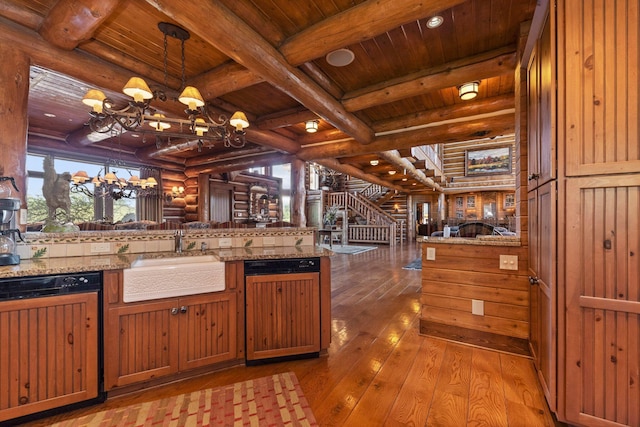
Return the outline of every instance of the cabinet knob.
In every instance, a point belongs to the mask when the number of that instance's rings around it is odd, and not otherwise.
[[[529,281],[531,285],[535,285],[538,284],[538,278],[536,277],[529,276]]]
[[[176,307],[175,307],[171,309],[171,314],[173,315],[177,315],[179,313],[179,309]]]
[[[531,174],[528,175],[528,180],[530,181],[539,179],[540,175],[535,173]]]
[[[181,306],[180,308],[180,312],[182,313],[186,313],[188,308],[186,307],[188,306]]]

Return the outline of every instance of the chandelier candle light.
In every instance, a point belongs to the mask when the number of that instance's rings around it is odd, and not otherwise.
[[[86,171],[81,170],[72,175],[71,191],[77,193],[81,193],[91,197],[99,196],[108,197],[117,200],[124,198],[134,198],[138,195],[152,196],[157,194],[157,188],[158,183],[154,177],[140,179],[137,175],[131,175],[128,180],[116,175],[117,172],[106,172],[103,178],[99,173],[94,177],[89,177]],[[94,189],[93,193],[87,186],[87,184],[94,184]]]
[[[156,136],[156,143],[159,147],[161,138],[197,138],[199,148],[203,145],[203,141],[223,141],[225,147],[242,148],[246,143],[244,128],[250,126],[246,116],[242,111],[236,111],[229,120],[224,114],[220,114],[216,120],[211,115],[202,96],[196,87],[185,85],[184,42],[191,36],[185,29],[163,21],[157,25],[164,35],[165,86],[167,78],[167,36],[180,39],[182,48],[182,91],[178,98],[179,102],[187,106],[185,119],[167,117],[150,108],[151,102],[156,99],[166,101],[166,94],[160,90],[152,91],[141,77],[131,77],[124,87],[122,91],[133,99],[122,109],[115,108],[114,103],[101,90],[91,89],[85,94],[82,102],[92,108],[88,124],[92,131],[103,133],[115,132],[120,133],[126,131],[141,134],[151,134]]]

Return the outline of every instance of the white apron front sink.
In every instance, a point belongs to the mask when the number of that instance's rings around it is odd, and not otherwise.
[[[177,257],[149,259],[140,259],[133,262],[130,268],[123,270],[123,302],[129,302],[144,301],[157,299],[223,291],[225,290],[225,263],[210,255],[199,255]]]

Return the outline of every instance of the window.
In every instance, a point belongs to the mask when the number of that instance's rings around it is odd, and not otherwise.
[[[119,200],[114,200],[107,197],[95,197],[79,192],[71,192],[71,218],[74,223],[96,220],[105,220],[111,222],[126,220],[135,220],[136,210],[136,200],[124,198]],[[33,154],[27,154],[27,177],[27,220],[29,224],[44,222],[48,216],[48,209],[42,191],[44,180],[44,163],[45,155]],[[79,170],[85,170],[89,176],[95,176],[99,173],[104,174],[104,170],[118,171],[123,178],[128,176],[127,170],[133,174],[139,175],[139,171],[134,169],[113,167],[101,164],[54,157],[54,168],[57,173],[69,172],[74,173]],[[88,189],[93,191],[93,185],[88,184]]]
[[[290,205],[291,199],[291,164],[287,163],[287,164],[276,165],[272,166],[271,176],[281,178],[282,182],[281,187],[280,202],[282,205],[282,221],[290,221],[291,219]]]

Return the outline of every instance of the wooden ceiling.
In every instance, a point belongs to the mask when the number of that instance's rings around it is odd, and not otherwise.
[[[108,157],[115,148],[124,159],[181,171],[190,176],[290,160],[292,155],[402,191],[443,186],[429,177],[414,171],[409,156],[413,146],[463,141],[514,134],[514,72],[522,25],[533,17],[537,0],[301,0],[233,0],[181,2],[169,0],[8,0],[0,4],[0,41],[13,43],[31,54],[33,64],[29,97],[29,145],[35,149]],[[185,43],[185,82],[198,88],[214,112],[230,115],[235,110],[245,111],[251,124],[247,131],[248,145],[242,149],[226,149],[220,144],[199,150],[191,141],[177,141],[165,146],[125,134],[120,137],[95,141],[86,125],[89,111],[80,101],[88,88],[97,87],[118,102],[127,102],[121,90],[130,75],[142,76],[152,88],[164,88],[175,97],[182,85],[180,41],[168,38],[165,75],[163,35],[157,25],[167,21],[190,31],[190,37]],[[331,66],[325,55],[343,47],[356,54],[353,63],[343,67]],[[457,85],[479,79],[479,96],[471,101],[459,100]],[[171,100],[153,107],[175,116],[183,115],[183,105]],[[407,181],[392,178],[386,171],[403,167],[411,172]],[[427,29],[426,21],[435,14],[445,18],[440,28]],[[305,132],[305,120],[319,120],[319,132],[312,134]],[[373,157],[382,161],[374,168],[368,163]]]

